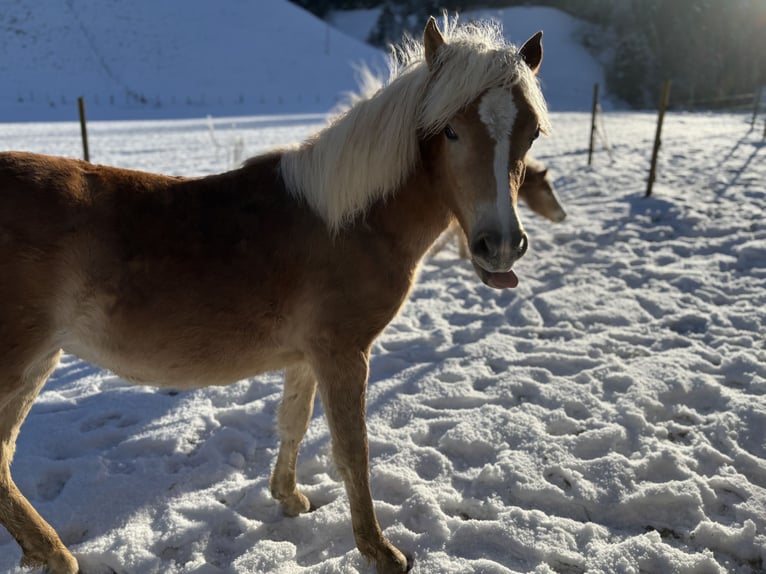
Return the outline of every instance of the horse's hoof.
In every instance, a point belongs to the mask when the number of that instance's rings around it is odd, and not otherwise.
[[[298,491],[297,491],[291,495],[280,500],[281,507],[284,514],[290,517],[294,517],[304,513],[309,512],[315,509],[305,495]]]
[[[379,558],[376,564],[376,569],[378,574],[403,574],[411,570],[415,560],[410,556],[405,555],[388,541],[386,539],[385,552]]]
[[[79,569],[77,574],[128,574],[125,570],[116,565],[106,564],[104,556],[94,555],[90,556],[86,555],[76,555],[79,565]],[[114,564],[116,560],[109,560]]]

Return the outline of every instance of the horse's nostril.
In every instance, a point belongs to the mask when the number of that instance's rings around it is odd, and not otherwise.
[[[473,240],[471,247],[471,251],[474,256],[483,259],[488,260],[496,257],[498,253],[499,237],[491,233],[482,233]]]

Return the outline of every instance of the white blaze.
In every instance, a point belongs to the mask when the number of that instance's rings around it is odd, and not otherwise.
[[[488,91],[481,100],[479,107],[479,114],[482,121],[487,127],[491,137],[495,140],[494,161],[493,167],[496,186],[496,212],[499,218],[504,239],[509,239],[511,234],[511,223],[514,219],[509,183],[509,160],[511,132],[516,115],[516,110],[511,91],[505,88],[495,88]]]

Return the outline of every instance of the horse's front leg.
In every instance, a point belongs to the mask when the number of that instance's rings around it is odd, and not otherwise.
[[[319,382],[320,393],[332,438],[334,460],[338,470],[344,481],[349,499],[353,530],[357,547],[364,557],[374,562],[379,574],[399,574],[408,571],[408,562],[404,555],[384,537],[375,514],[369,479],[369,453],[366,428],[365,399],[368,371],[368,358],[366,352],[344,356],[320,357],[314,365]]]
[[[301,364],[286,368],[283,398],[280,407],[278,424],[281,442],[277,461],[270,482],[271,492],[275,499],[279,500],[285,513],[291,517],[310,510],[310,503],[306,496],[297,489],[296,466],[300,444],[307,430],[312,415],[316,388],[316,380],[310,366]]]

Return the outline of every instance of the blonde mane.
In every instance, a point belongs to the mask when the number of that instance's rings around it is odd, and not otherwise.
[[[423,43],[407,37],[400,46],[393,47],[389,60],[389,80],[385,82],[366,68],[362,68],[360,92],[350,96],[348,109],[333,120],[330,125],[297,147],[284,152],[281,161],[281,171],[288,189],[293,195],[304,198],[334,233],[350,223],[374,202],[393,193],[413,171],[419,159],[419,139],[440,132],[455,114],[491,87],[519,85],[537,116],[542,132],[549,132],[548,114],[537,79],[522,59],[516,47],[505,42],[500,24],[492,22],[475,22],[458,26],[457,19],[444,16],[441,32],[448,43],[439,50],[431,72],[425,61]]]

